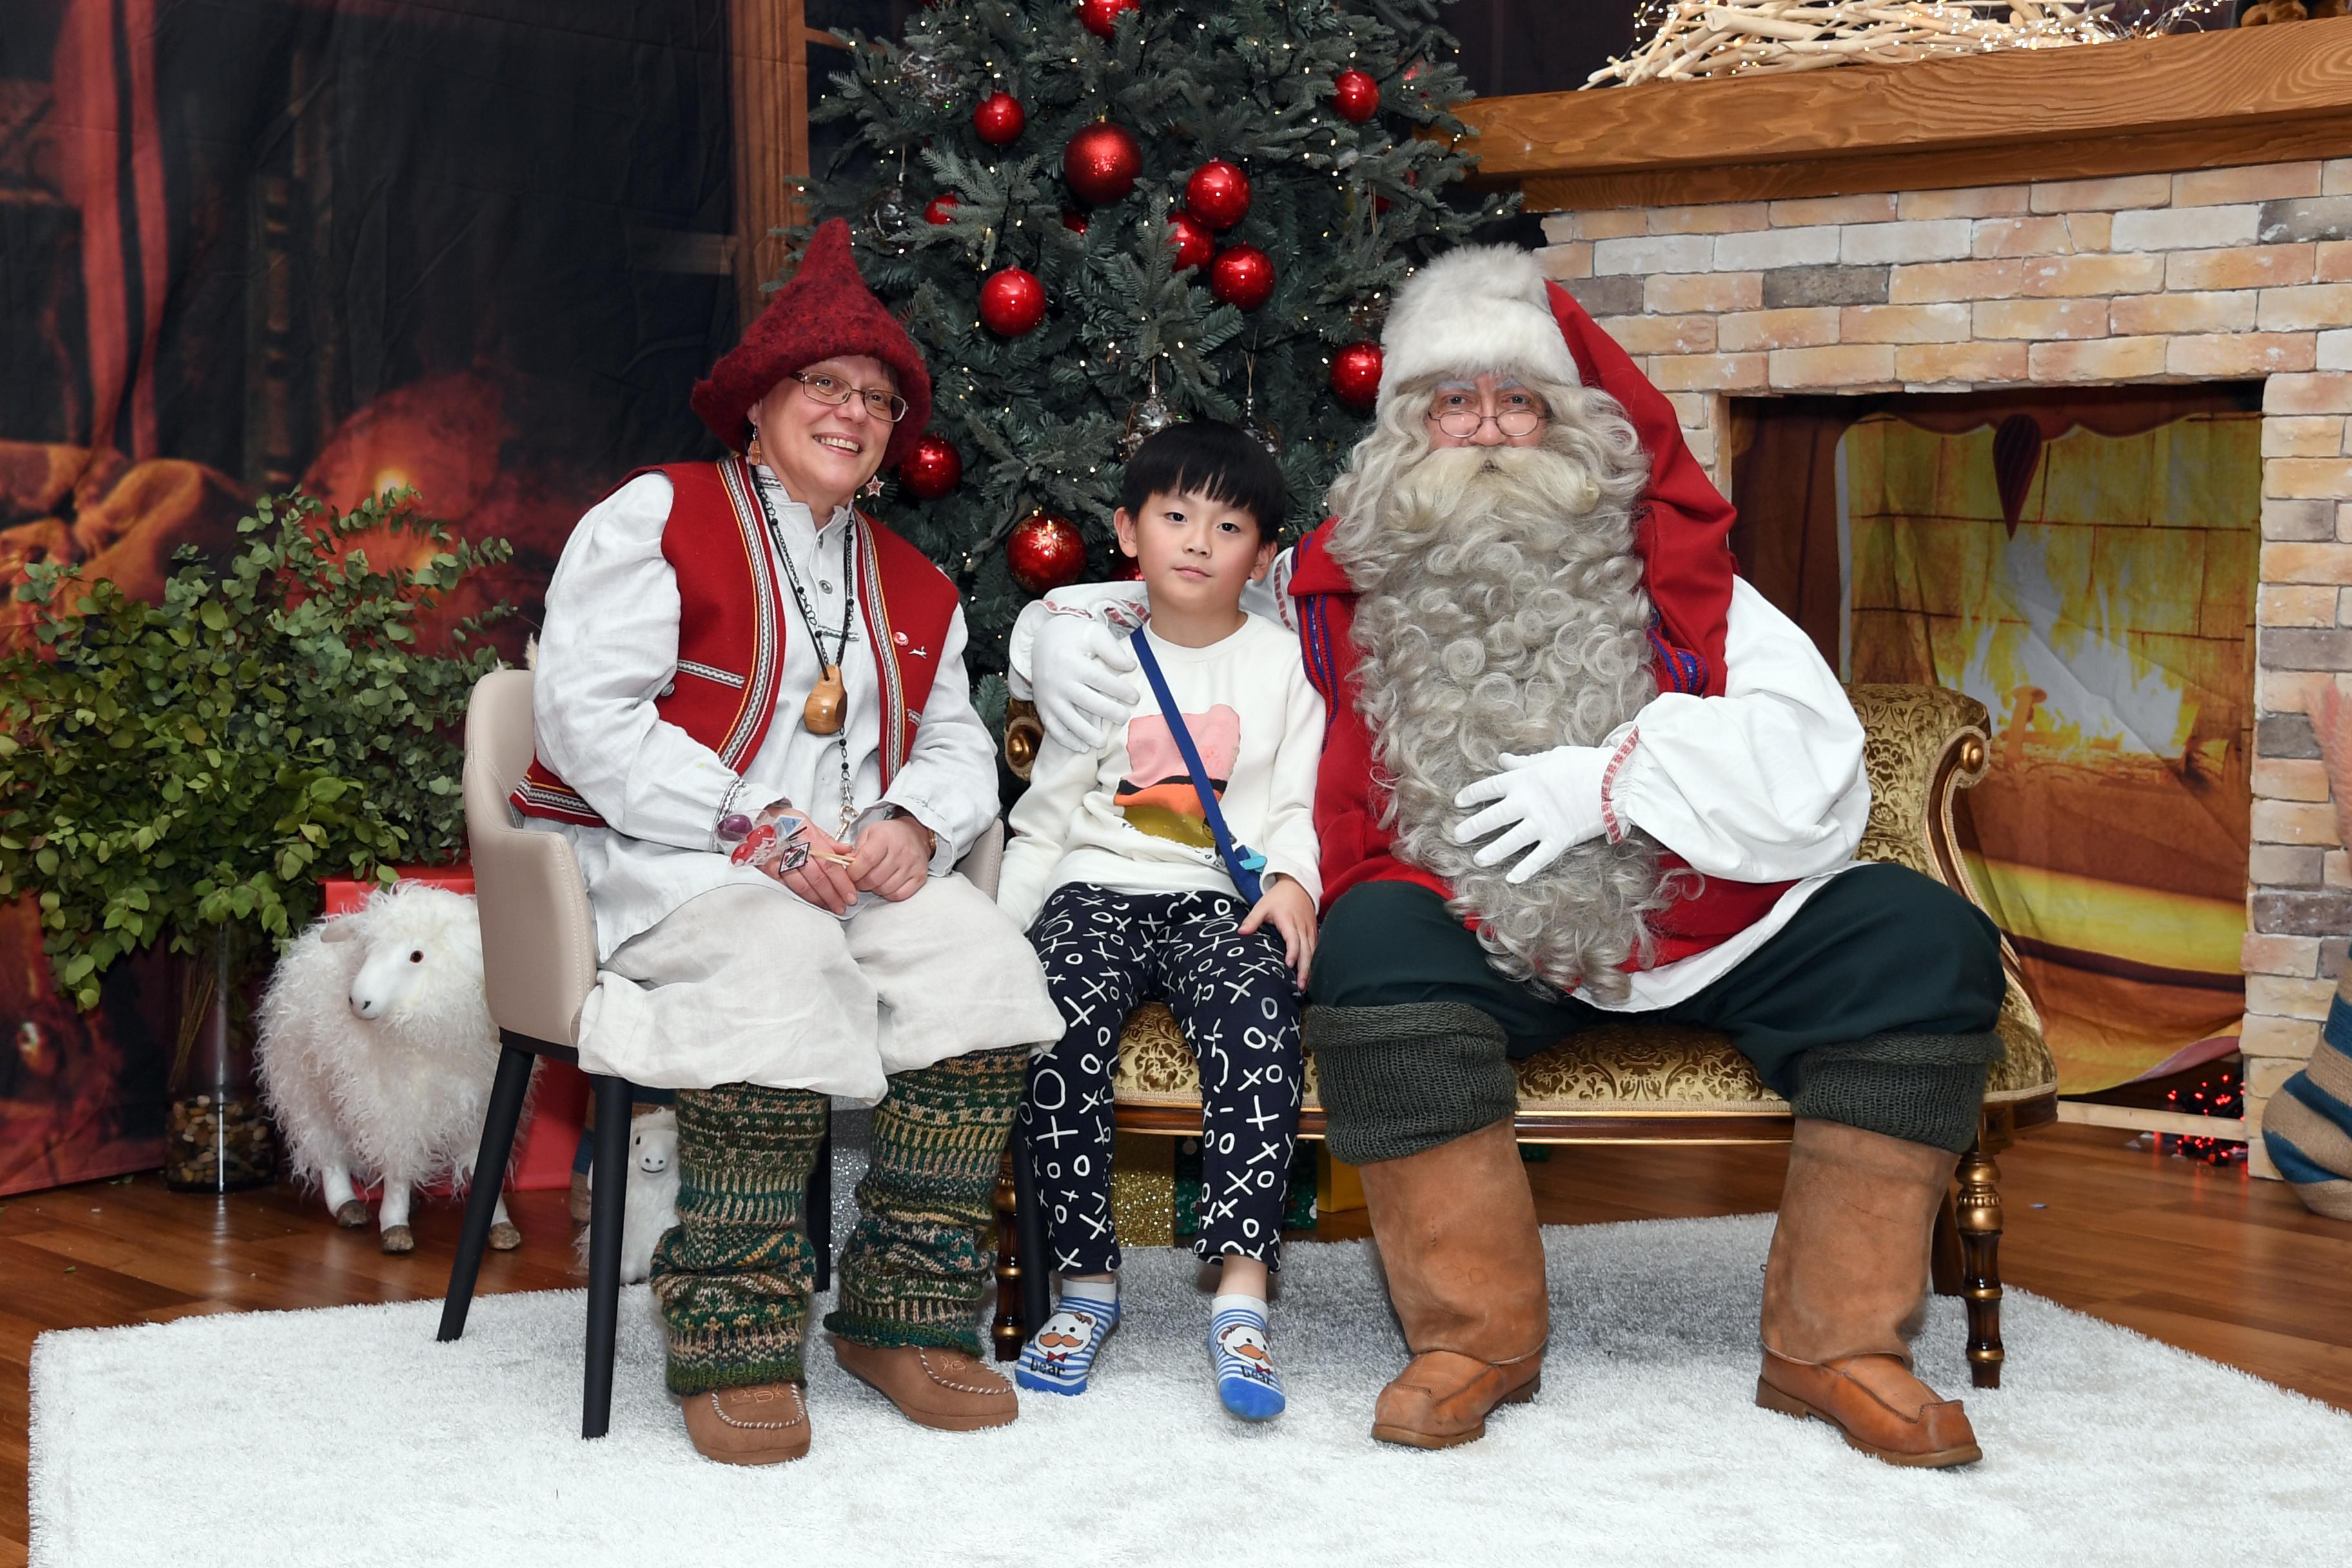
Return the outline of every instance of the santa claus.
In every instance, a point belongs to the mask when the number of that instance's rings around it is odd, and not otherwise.
[[[1396,292],[1374,425],[1329,493],[1332,520],[1295,547],[1259,608],[1294,627],[1331,715],[1317,797],[1326,901],[1307,1026],[1335,1156],[1360,1165],[1371,1225],[1412,1360],[1379,1396],[1372,1432],[1385,1441],[1443,1448],[1481,1436],[1490,1410],[1535,1395],[1549,1322],[1542,1247],[1513,1128],[1516,1059],[1624,1014],[1724,1032],[1796,1112],[1788,1177],[1764,1281],[1760,1405],[1834,1424],[1855,1448],[1899,1465],[1943,1467],[1980,1457],[1965,1413],[1913,1375],[1906,1330],[1925,1297],[1932,1218],[1975,1129],[2004,984],[1995,929],[1965,900],[1910,869],[1853,859],[1868,813],[1863,731],[1833,674],[1798,628],[1736,574],[1727,539],[1733,515],[1683,444],[1671,405],[1528,253],[1474,247],[1438,258]],[[1109,589],[1064,595],[1024,619],[1013,653],[1050,730],[1076,745],[1133,704],[1122,644],[1087,612]]]

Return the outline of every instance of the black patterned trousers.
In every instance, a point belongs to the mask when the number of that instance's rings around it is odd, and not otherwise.
[[[1021,1115],[1058,1270],[1075,1275],[1114,1271],[1120,1257],[1112,1215],[1113,1083],[1124,1019],[1139,1003],[1161,999],[1173,1012],[1200,1066],[1203,1105],[1202,1224],[1193,1247],[1204,1259],[1232,1253],[1278,1265],[1280,1226],[1302,1092],[1301,1004],[1279,934],[1269,925],[1244,937],[1237,929],[1248,908],[1230,893],[1123,893],[1090,884],[1065,884],[1051,894],[1028,933],[1066,1026],[1062,1039],[1032,1063]]]

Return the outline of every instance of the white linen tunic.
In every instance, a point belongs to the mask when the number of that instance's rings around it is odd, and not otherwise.
[[[594,904],[600,962],[693,897],[728,884],[775,884],[760,871],[731,864],[717,842],[716,825],[738,774],[682,729],[660,719],[654,702],[677,674],[680,600],[674,571],[660,549],[671,503],[671,482],[657,472],[635,479],[585,514],[569,540],[548,591],[533,694],[539,755],[606,819],[604,828],[530,818],[530,825],[571,838]],[[852,613],[843,664],[853,834],[897,805],[938,836],[933,875],[953,867],[998,813],[995,742],[971,705],[964,659],[967,634],[961,607],[955,609],[911,749],[887,793],[880,788],[881,681],[861,613]],[[751,814],[775,799],[790,799],[834,837],[843,837],[840,736],[814,736],[800,723],[801,710],[822,669],[797,609],[783,605],[784,658],[776,712],[758,751],[745,764],[735,808]],[[821,530],[764,467],[756,475],[829,647],[853,585],[842,572],[842,539],[855,514],[845,505]]]
[[[1631,974],[1626,999],[1605,1003],[1580,987],[1573,994],[1609,1011],[1642,1012],[1674,1006],[1721,978],[1780,930],[1827,880],[1853,868],[1872,798],[1864,764],[1864,730],[1840,684],[1808,637],[1747,581],[1735,578],[1725,645],[1726,691],[1717,698],[1663,692],[1609,739],[1612,748],[1631,733],[1636,742],[1608,788],[1612,810],[1706,875],[1748,882],[1795,882],[1759,920],[1727,941],[1694,956]],[[1143,614],[1139,584],[1115,584],[1065,588],[1024,609],[1011,642],[1011,679],[1015,696],[1027,697],[1036,625],[1050,605],[1086,611],[1115,596]],[[1264,581],[1244,593],[1244,607],[1297,629],[1297,602],[1286,593],[1293,559],[1286,549]]]
[[[848,703],[843,731],[818,737],[803,727],[801,710],[822,669],[797,609],[784,605],[784,658],[774,719],[740,775],[655,707],[677,673],[681,595],[661,544],[673,498],[669,479],[656,473],[635,479],[585,515],[569,540],[549,589],[533,689],[538,754],[606,820],[604,827],[525,817],[526,826],[564,835],[574,847],[594,914],[601,973],[578,1022],[582,1066],[649,1087],[703,1089],[737,1080],[879,1100],[889,1075],[980,1049],[1043,1045],[1059,1037],[1062,1023],[1022,932],[951,868],[998,814],[994,741],[971,704],[961,607],[953,612],[911,747],[887,791],[881,789],[882,681],[861,611],[852,611],[841,667]],[[762,872],[732,864],[715,834],[723,807],[750,813],[787,798],[835,837],[850,837],[896,806],[938,836],[928,884],[897,904],[863,893],[843,917],[806,902]],[[771,543],[788,552],[829,647],[853,585],[843,571],[842,542],[855,514],[842,507],[821,530],[765,468],[754,469],[776,523]],[[840,743],[846,739],[850,783],[845,834]]]

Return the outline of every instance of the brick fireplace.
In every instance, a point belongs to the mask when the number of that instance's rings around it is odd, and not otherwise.
[[[2243,1030],[2250,1131],[2275,1087],[2310,1054],[2352,931],[2352,861],[2338,840],[2306,709],[2328,682],[2352,690],[2352,155],[2281,156],[2281,149],[2352,154],[2352,20],[2294,28],[2326,79],[2298,128],[2180,102],[2124,60],[2125,45],[2066,51],[2068,80],[2109,106],[2037,144],[1942,145],[1931,135],[1938,104],[1981,130],[1983,96],[2035,101],[2053,121],[2067,89],[2045,59],[1977,60],[1569,96],[1579,129],[1504,144],[1502,128],[1570,124],[1498,103],[1481,126],[1489,170],[1514,173],[1544,216],[1542,261],[1670,395],[1693,450],[1731,489],[1727,419],[1734,398],[2258,381],[2262,389],[2260,531]],[[1816,94],[1841,145],[1792,157],[1779,122],[1798,92]],[[2205,52],[2143,55],[2187,80],[2245,45],[2243,34],[2129,47],[2198,44]],[[1652,161],[1604,151],[1610,129],[1670,124]],[[2172,111],[2196,138],[2172,140],[2133,117]],[[1870,143],[1869,112],[1881,112],[1888,145]],[[1733,166],[1706,162],[1708,133]],[[1889,108],[1897,84],[1918,97]],[[2273,1175],[2254,1140],[2255,1171]]]

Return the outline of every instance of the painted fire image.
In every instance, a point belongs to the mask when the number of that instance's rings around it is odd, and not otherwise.
[[[2096,429],[2055,409],[1928,425],[1889,411],[1847,426],[1836,447],[1838,555],[1847,606],[1839,655],[1847,679],[1938,683],[1979,698],[1991,717],[1994,767],[1966,796],[1970,871],[2021,959],[2069,1092],[2089,1092],[2230,1049],[2240,1022],[2254,688],[2252,616],[2261,499],[2259,414],[2226,409]]]

